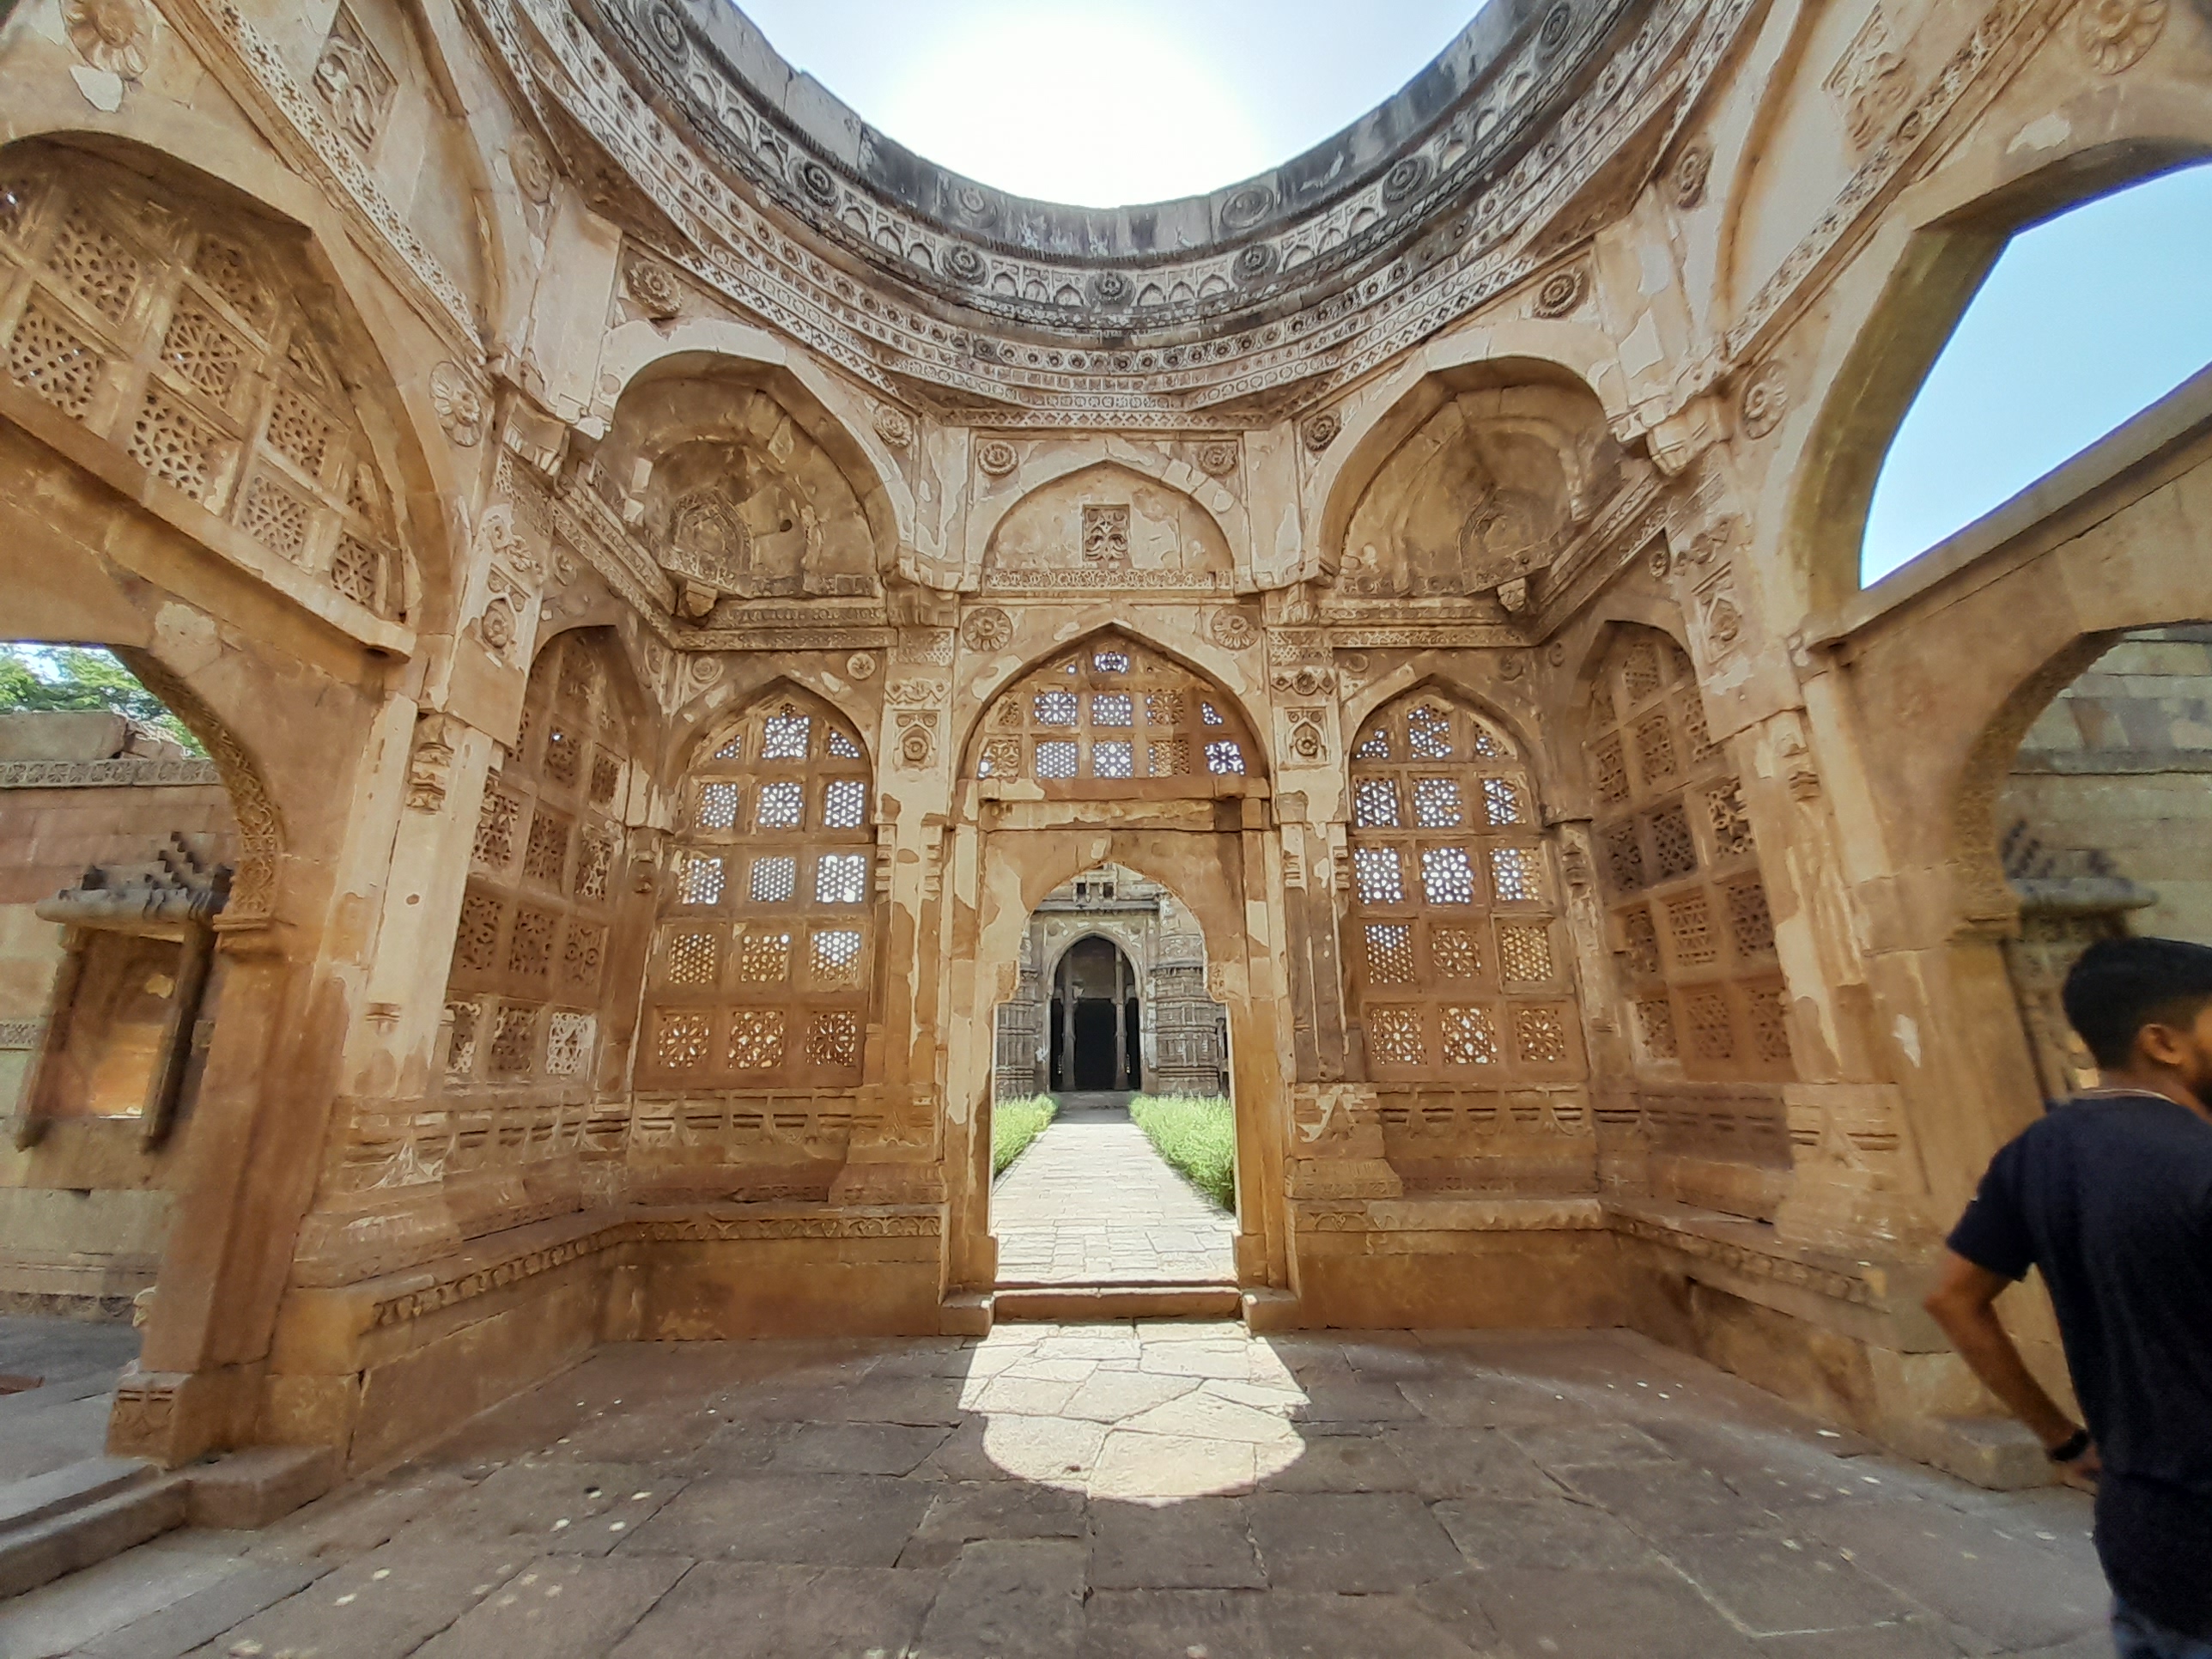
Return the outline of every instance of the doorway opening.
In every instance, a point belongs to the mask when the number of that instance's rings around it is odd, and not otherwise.
[[[1024,930],[1018,994],[998,1010],[994,1080],[994,1229],[1000,1242],[1001,1285],[1132,1283],[1223,1285],[1234,1283],[1234,1112],[1230,1101],[1226,1012],[1206,994],[1205,939],[1194,917],[1166,887],[1110,864],[1066,883],[1040,902]]]

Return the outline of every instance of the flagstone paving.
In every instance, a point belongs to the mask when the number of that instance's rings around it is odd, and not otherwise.
[[[260,1534],[177,1533],[0,1607],[0,1655],[101,1659],[398,1659],[716,1656],[1232,1659],[2104,1659],[2105,1591],[2088,1544],[2089,1502],[2071,1491],[1987,1494],[1814,1424],[1723,1372],[1625,1333],[1249,1335],[1236,1324],[1005,1327],[984,1340],[641,1345],[602,1348],[573,1371],[471,1422],[431,1455],[346,1488]]]
[[[1127,1114],[1125,1094],[1063,1096],[1060,1113],[994,1186],[991,1198],[992,1228],[1000,1243],[1000,1278],[1006,1283],[1226,1282],[1234,1280],[1233,1220],[1162,1159]]]

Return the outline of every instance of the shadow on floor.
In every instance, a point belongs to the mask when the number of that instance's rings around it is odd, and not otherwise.
[[[2101,1651],[2105,1590],[2087,1544],[2088,1502],[2071,1492],[1987,1494],[1812,1422],[1728,1374],[1625,1333],[1251,1335],[1237,1324],[1005,1328],[988,1338],[618,1346],[468,1424],[432,1455],[339,1492],[259,1534],[178,1534],[25,1597],[0,1614],[8,1659],[283,1653],[458,1659],[471,1656],[901,1656],[1401,1659],[1951,1659],[1966,1653],[2081,1659]]]

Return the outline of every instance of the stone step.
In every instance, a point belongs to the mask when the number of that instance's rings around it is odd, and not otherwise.
[[[179,1478],[150,1478],[96,1499],[0,1534],[0,1599],[21,1594],[68,1573],[99,1563],[185,1522],[189,1498],[187,1482]]]
[[[0,1538],[70,1510],[82,1508],[149,1480],[156,1470],[150,1460],[95,1455],[38,1476],[0,1484]]]
[[[1158,1320],[1225,1320],[1239,1318],[1243,1310],[1243,1295],[1233,1283],[1172,1284],[1157,1283],[1034,1284],[1003,1282],[994,1295],[994,1316],[996,1322],[1079,1323],[1130,1319]]]

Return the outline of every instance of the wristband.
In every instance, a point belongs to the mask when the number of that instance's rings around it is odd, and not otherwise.
[[[2046,1450],[2046,1457],[2054,1464],[2069,1463],[2078,1459],[2089,1449],[2092,1440],[2090,1431],[2085,1427],[2078,1429],[2064,1441]]]

